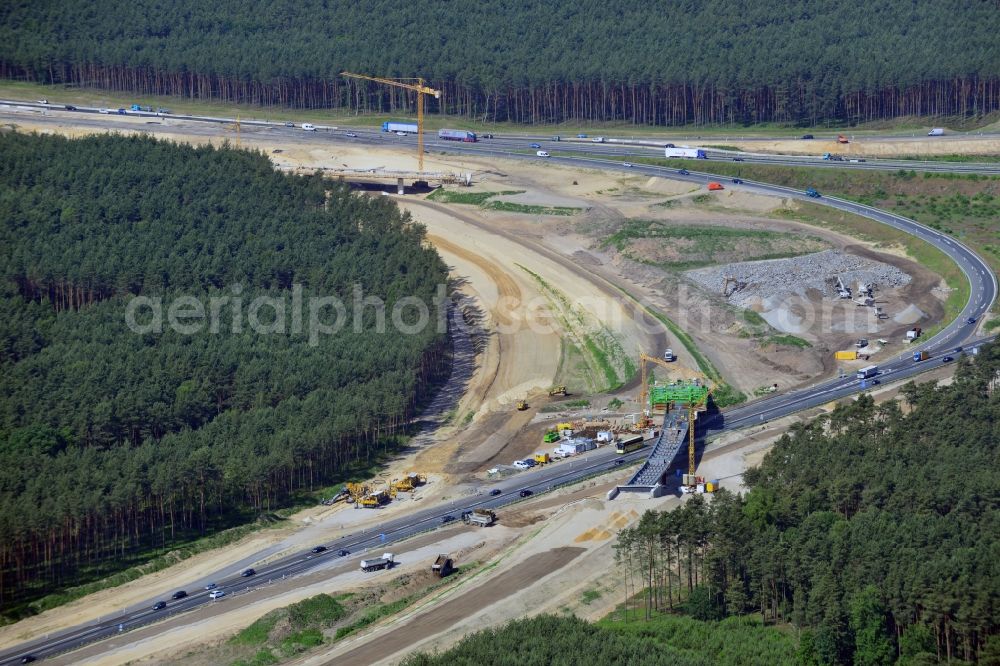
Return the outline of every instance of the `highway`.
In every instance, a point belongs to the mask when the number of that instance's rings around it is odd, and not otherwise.
[[[358,561],[364,553],[391,550],[390,544],[442,525],[445,515],[460,519],[462,512],[478,508],[501,508],[521,499],[517,491],[525,489],[538,493],[617,468],[616,461],[639,461],[649,452],[646,448],[621,457],[608,447],[580,457],[529,471],[481,489],[482,493],[428,507],[407,516],[381,522],[367,530],[323,544],[328,549],[316,555],[308,551],[283,557],[258,568],[256,575],[244,579],[239,572],[267,555],[260,553],[228,566],[210,580],[178,580],[176,588],[188,590],[190,596],[179,600],[166,599],[166,609],[155,611],[150,608],[158,598],[124,609],[121,614],[44,637],[0,653],[0,665],[18,663],[24,654],[40,658],[56,655],[209,603],[228,603],[230,596],[214,602],[203,588],[208,582],[216,582],[219,590],[231,593],[266,580],[296,575],[340,558],[338,550],[350,550],[347,560]],[[725,186],[762,194],[809,201],[864,216],[930,242],[950,256],[970,280],[970,299],[958,318],[929,339],[911,347],[907,354],[880,363],[880,382],[898,381],[941,366],[945,355],[962,345],[968,352],[984,342],[975,336],[975,326],[967,323],[970,318],[978,321],[997,298],[997,280],[984,260],[955,239],[903,217],[834,197],[808,198],[804,192],[764,183],[746,181]],[[427,147],[441,152],[540,161],[569,166],[665,176],[702,185],[720,176],[695,172],[681,175],[674,169],[635,164],[629,168],[606,152],[623,148],[604,144],[587,145],[586,156],[553,154],[541,159],[519,147],[523,140],[492,140],[476,144],[430,140]],[[776,395],[717,413],[703,425],[712,434],[758,424],[859,392],[864,388],[856,378],[846,377],[826,381],[804,389]],[[325,132],[309,133],[272,123],[263,130],[290,142],[298,140],[313,142],[326,136],[337,141],[386,144],[415,143],[411,137],[388,137],[376,132],[351,129],[358,137],[345,137],[340,133]],[[206,135],[217,135],[219,122],[234,122],[230,119],[170,118],[203,128]],[[932,358],[915,364],[910,355],[913,350],[927,350]],[[116,116],[94,116],[92,125],[108,128],[106,120]],[[12,103],[0,101],[0,117],[10,114],[2,105]],[[498,497],[487,494],[493,487],[502,490]],[[73,124],[88,125],[83,117]],[[849,163],[836,162],[836,166],[846,168]],[[59,115],[53,111],[50,115],[60,122]]]

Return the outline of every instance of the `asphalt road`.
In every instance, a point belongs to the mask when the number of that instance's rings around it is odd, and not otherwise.
[[[177,589],[186,589],[190,595],[180,600],[163,599],[168,603],[164,610],[151,610],[156,598],[124,610],[121,614],[60,632],[0,653],[0,664],[17,663],[26,653],[38,658],[58,654],[205,604],[226,602],[226,597],[212,602],[203,586],[212,581],[224,592],[238,591],[260,581],[298,574],[340,557],[337,552],[343,548],[351,552],[347,557],[360,560],[363,555],[391,550],[391,544],[442,525],[446,515],[460,521],[461,513],[476,508],[500,508],[521,499],[517,491],[530,490],[535,494],[594,475],[614,470],[618,459],[627,462],[640,460],[649,452],[646,448],[621,457],[606,447],[581,457],[517,475],[493,485],[483,487],[481,493],[427,508],[406,516],[376,524],[373,528],[324,544],[328,549],[316,555],[308,551],[281,558],[259,568],[253,577],[241,577],[238,572],[267,554],[256,553],[253,557],[232,564],[214,578],[192,581],[178,580]],[[944,365],[944,356],[960,345],[971,351],[983,341],[975,341],[975,326],[965,323],[968,318],[978,319],[989,309],[997,295],[997,281],[985,261],[955,239],[906,218],[859,204],[831,197],[809,198],[802,192],[768,184],[748,181],[725,186],[766,194],[811,201],[864,216],[902,230],[937,246],[956,261],[970,281],[971,297],[960,316],[933,337],[913,347],[904,355],[880,364],[879,381],[896,381]],[[857,378],[847,377],[827,381],[802,390],[773,396],[721,412],[705,422],[708,430],[715,433],[754,425],[864,390]],[[700,184],[721,179],[715,175],[693,172],[682,176],[672,169],[639,165],[628,167],[602,153],[595,157],[561,156],[555,152],[551,158],[540,158],[494,140],[476,144],[430,141],[427,146],[444,152],[536,160],[572,166],[665,176]],[[383,144],[393,140],[378,133],[353,130],[358,138],[335,135],[337,139]],[[329,133],[319,132],[305,137],[300,129],[268,125],[266,131],[310,141]],[[196,119],[171,117],[204,127],[206,134],[218,134],[218,128],[210,123],[233,122],[229,119]],[[928,360],[914,363],[911,355],[913,350],[927,350],[931,356]],[[106,128],[108,116],[97,116],[94,123]],[[589,150],[607,150],[604,144],[594,144]],[[487,494],[493,487],[501,490],[499,497]],[[402,141],[416,142],[410,137],[396,137]]]

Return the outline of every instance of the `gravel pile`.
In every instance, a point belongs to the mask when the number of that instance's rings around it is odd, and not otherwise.
[[[729,288],[729,302],[741,308],[748,308],[756,303],[793,294],[805,295],[808,290],[814,289],[832,298],[837,298],[837,276],[857,295],[858,282],[874,283],[878,289],[906,286],[911,280],[910,276],[894,266],[834,250],[827,251],[785,259],[745,262],[692,270],[685,273],[687,277],[710,292],[721,294],[724,278],[728,276],[738,279],[740,287],[734,293],[732,284]]]

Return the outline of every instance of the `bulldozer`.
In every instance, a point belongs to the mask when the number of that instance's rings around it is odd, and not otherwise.
[[[527,401],[522,399],[523,400],[518,400],[516,404],[516,409],[519,411],[524,411],[528,409]]]
[[[567,396],[567,391],[566,386],[562,385],[555,386],[549,389],[549,396]]]

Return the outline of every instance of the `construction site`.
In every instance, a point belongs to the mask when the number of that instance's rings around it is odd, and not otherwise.
[[[239,559],[259,568],[310,546],[351,535],[382,533],[387,523],[436,505],[446,512],[397,545],[349,553],[298,577],[253,581],[230,599],[53,659],[52,663],[212,663],[239,656],[225,640],[266,613],[320,592],[355,595],[352,622],[372,607],[408,599],[405,612],[368,626],[295,663],[393,664],[415,649],[444,648],[466,632],[544,610],[598,618],[622,600],[625,588],[605,576],[615,535],[649,508],[670,509],[693,494],[742,489],[742,472],[757,461],[794,420],[789,418],[706,442],[703,425],[727,391],[750,400],[770,392],[785,392],[900,352],[909,342],[906,332],[936,324],[948,293],[939,277],[897,248],[851,238],[842,230],[811,225],[777,212],[796,209],[797,203],[728,188],[710,190],[679,180],[480,156],[428,153],[419,137],[387,136],[374,146],[329,142],[322,128],[288,138],[246,123],[209,136],[181,121],[164,120],[156,134],[180,141],[221,143],[238,131],[240,144],[267,152],[277,168],[387,184],[386,192],[421,225],[452,273],[454,361],[452,374],[407,443],[373,478],[355,480],[335,489],[317,506],[299,511],[277,527],[251,534],[224,549],[195,555],[182,564],[0,629],[0,646],[8,646],[118,611],[153,594],[169,595],[179,578],[201,579]],[[596,460],[603,464],[593,476],[562,485],[557,475]],[[411,178],[460,193],[451,200],[414,193]],[[78,136],[102,129],[39,123],[35,129]],[[114,131],[147,131],[136,119],[123,118]],[[543,494],[528,489],[540,474],[554,478]],[[474,501],[484,506],[450,513],[450,507]],[[499,509],[487,503],[514,495],[516,501]],[[597,589],[601,599],[583,604],[584,591]]]

